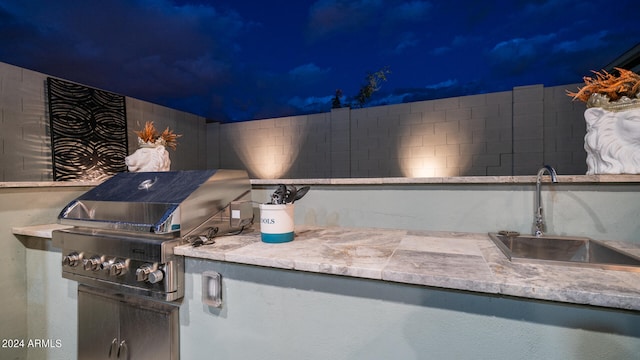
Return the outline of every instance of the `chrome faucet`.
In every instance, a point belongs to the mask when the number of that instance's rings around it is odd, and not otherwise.
[[[537,174],[535,199],[534,216],[533,233],[536,237],[540,237],[544,235],[545,228],[541,198],[541,185],[542,175],[546,172],[548,172],[550,176],[553,183],[558,183],[557,174],[554,168],[548,165],[546,165],[540,169]]]

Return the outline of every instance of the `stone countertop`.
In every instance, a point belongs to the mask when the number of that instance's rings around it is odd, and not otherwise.
[[[640,311],[640,272],[605,270],[572,266],[512,263],[503,255],[486,234],[380,229],[332,228],[310,227],[296,227],[296,238],[292,242],[277,244],[261,243],[259,231],[252,230],[239,235],[217,237],[214,244],[195,247],[184,245],[175,248],[175,254],[190,257],[277,268],[380,280],[448,289],[597,306]],[[632,244],[609,242],[635,254],[640,256],[640,247]]]
[[[16,235],[30,236],[48,239],[52,239],[52,232],[55,230],[60,230],[70,228],[72,228],[72,226],[57,224],[45,224],[41,225],[37,225],[21,227],[12,227],[12,233]]]
[[[287,243],[273,244],[261,242],[259,231],[251,229],[238,235],[216,237],[214,244],[196,247],[186,244],[175,248],[175,254],[189,257],[293,270],[363,278],[448,289],[604,307],[640,311],[640,272],[631,272],[569,266],[510,262],[493,243],[487,234],[365,228],[318,227],[300,226],[296,228],[295,240]],[[14,235],[31,236],[50,239],[53,230],[69,227],[55,223],[35,226],[13,227]],[[612,245],[640,257],[640,246],[626,242],[606,241]]]

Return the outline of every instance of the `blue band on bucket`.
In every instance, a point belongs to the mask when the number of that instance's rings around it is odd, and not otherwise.
[[[294,238],[294,232],[290,232],[288,233],[271,234],[267,233],[261,233],[261,238],[263,242],[270,243],[280,243],[292,241]]]

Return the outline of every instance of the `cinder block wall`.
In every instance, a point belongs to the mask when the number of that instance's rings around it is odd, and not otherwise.
[[[329,113],[260,120],[229,124],[208,124],[209,144],[220,143],[220,149],[209,151],[209,155],[219,153],[219,161],[208,157],[208,164],[218,163],[223,168],[247,168],[252,178],[325,178],[358,177],[502,176],[535,174],[543,164],[551,164],[562,174],[585,174],[586,168],[583,140],[586,129],[583,117],[584,103],[573,102],[565,93],[565,89],[575,89],[577,84],[547,88],[539,85],[517,87],[510,91],[358,109],[334,109]]]
[[[178,144],[176,150],[168,149],[171,161],[171,170],[207,169],[207,140],[206,121],[203,117],[151,103],[133,98],[127,97],[126,102],[128,135],[129,155],[137,150],[137,136],[134,131],[142,129],[147,121],[153,121],[156,128],[161,133],[167,126],[181,137],[177,138]]]
[[[326,113],[223,124],[209,123],[202,117],[126,96],[130,154],[136,150],[137,142],[134,130],[141,129],[146,121],[153,121],[160,130],[168,126],[183,137],[179,139],[178,149],[170,152],[173,170],[216,168],[247,169],[253,178],[323,178],[523,175],[534,174],[542,164],[551,164],[562,174],[584,174],[586,169],[583,139],[586,130],[583,118],[584,103],[573,102],[565,94],[565,89],[575,89],[579,84],[545,88],[541,85],[516,87],[511,91],[358,109],[341,108]],[[52,179],[52,169],[46,93],[46,75],[0,62],[0,181],[46,181]]]
[[[220,168],[234,168],[247,169],[253,178],[280,178],[299,174],[311,178],[326,178],[332,176],[332,140],[332,124],[331,113],[250,121],[238,123],[221,124],[210,124],[209,134],[216,133],[220,135],[219,140],[211,140],[211,143],[219,143]],[[343,155],[348,156],[349,151],[339,149]],[[337,159],[336,163],[339,168],[341,161]],[[209,154],[217,151],[212,149]]]
[[[0,181],[49,181],[53,180],[46,81],[47,75],[0,62]],[[129,153],[133,153],[137,148],[137,139],[134,131],[141,129],[146,121],[152,121],[160,131],[168,126],[178,134],[182,134],[176,151],[169,150],[172,163],[171,170],[204,169],[207,165],[207,140],[206,119],[202,117],[133,98],[126,97],[128,131]]]
[[[587,169],[586,164],[586,153],[584,149],[584,137],[586,133],[586,124],[584,118],[585,104],[581,102],[567,101],[566,89],[575,90],[581,83],[568,86],[549,87],[544,89],[544,107],[543,111],[544,119],[543,125],[544,129],[543,137],[544,157],[545,163],[553,164],[560,173],[567,174],[585,174]]]
[[[48,120],[45,97],[45,89],[46,75],[6,64],[0,63],[0,162],[1,166],[0,181],[22,181],[26,180],[39,181],[52,179],[50,136],[48,132]]]

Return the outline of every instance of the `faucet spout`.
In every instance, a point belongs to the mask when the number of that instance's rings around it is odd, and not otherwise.
[[[546,172],[549,174],[553,183],[558,183],[556,170],[551,166],[549,165],[545,165],[538,171],[537,178],[537,182],[541,182],[541,176]]]
[[[551,178],[552,183],[558,183],[557,174],[554,168],[548,165],[545,165],[541,168],[540,168],[537,174],[535,199],[534,211],[535,211],[534,215],[533,234],[537,237],[543,236],[545,230],[545,225],[544,221],[542,204],[541,199],[541,187],[542,177],[546,171]]]

